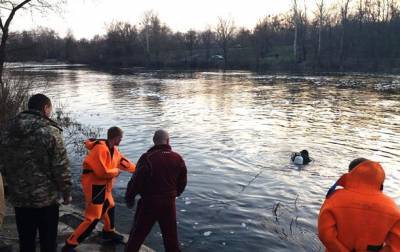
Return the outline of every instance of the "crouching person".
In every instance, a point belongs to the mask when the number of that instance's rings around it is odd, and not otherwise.
[[[165,250],[168,252],[175,252],[180,251],[177,234],[176,211],[175,200],[185,189],[187,181],[187,171],[184,161],[180,155],[172,150],[169,144],[169,136],[167,132],[163,130],[159,130],[155,132],[153,139],[154,146],[141,156],[137,164],[137,170],[129,182],[126,194],[126,201],[129,208],[134,206],[135,196],[139,194],[141,198],[138,203],[133,224],[126,250],[128,252],[133,252],[138,251],[155,223],[159,223],[164,243]]]
[[[343,189],[339,189],[331,193],[324,203],[320,211],[318,222],[318,234],[320,239],[328,252],[372,251],[400,251],[400,211],[393,200],[381,192],[385,178],[385,174],[383,169],[379,163],[368,160],[364,160],[356,166],[348,173],[344,174],[339,181]]]
[[[120,174],[120,170],[127,171],[133,173],[137,167],[122,155],[117,148],[122,140],[123,134],[122,130],[117,127],[111,127],[108,131],[106,140],[89,139],[85,141],[85,146],[89,151],[83,162],[83,169],[81,177],[81,181],[86,203],[85,214],[85,219],[76,229],[72,235],[66,240],[66,244],[61,251],[74,251],[76,246],[89,236],[100,220],[104,220],[104,225],[102,235],[103,239],[115,242],[123,242],[123,236],[117,233],[114,226],[114,219],[115,205],[112,193],[113,180]]]

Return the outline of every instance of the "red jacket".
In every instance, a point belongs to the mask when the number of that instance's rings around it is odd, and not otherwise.
[[[137,194],[140,194],[142,198],[174,198],[182,193],[186,187],[187,179],[187,171],[184,160],[182,158],[179,154],[171,150],[170,145],[156,145],[143,154],[138,161],[136,173],[132,177],[127,187],[126,198],[127,202],[131,202]]]
[[[330,197],[326,199],[320,211],[318,222],[318,234],[320,239],[325,246],[327,251],[332,252],[371,251],[400,251],[400,212],[394,201],[390,198],[382,193],[381,188],[385,178],[385,174],[380,164],[372,161],[364,161],[351,171],[340,178],[339,183],[344,189],[336,190]]]

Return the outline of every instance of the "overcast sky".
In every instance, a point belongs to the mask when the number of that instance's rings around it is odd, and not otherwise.
[[[250,28],[254,27],[258,20],[268,14],[282,13],[290,10],[290,6],[291,0],[248,0],[244,1],[236,0],[148,0],[141,1],[129,0],[69,0],[63,14],[50,14],[46,16],[36,14],[32,15],[26,12],[18,13],[11,28],[13,30],[31,29],[40,26],[48,27],[54,29],[63,37],[70,28],[76,38],[91,38],[97,34],[104,34],[107,24],[116,21],[126,21],[137,25],[146,10],[153,10],[159,14],[161,21],[165,23],[174,31],[186,31],[190,29],[203,30],[208,26],[215,25],[218,17],[223,17],[232,16],[237,26]],[[310,6],[315,6],[315,0],[306,0]]]

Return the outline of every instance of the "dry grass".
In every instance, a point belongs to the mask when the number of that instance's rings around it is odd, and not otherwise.
[[[9,75],[5,75],[3,78],[3,82],[0,89],[0,129],[4,127],[7,122],[12,118],[16,116],[19,112],[25,108],[27,101],[29,97],[29,91],[33,84],[32,80],[26,79],[23,75],[18,77]]]

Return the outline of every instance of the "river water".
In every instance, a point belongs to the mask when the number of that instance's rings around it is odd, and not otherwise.
[[[32,65],[27,71],[36,76],[46,77],[49,85],[41,90],[66,105],[74,117],[81,122],[104,130],[113,125],[119,125],[125,133],[120,149],[129,158],[135,162],[151,145],[152,133],[161,127],[170,131],[172,147],[183,156],[188,168],[188,186],[183,195],[177,201],[179,238],[184,251],[323,251],[316,234],[317,216],[327,190],[341,174],[345,173],[351,160],[360,156],[381,162],[386,172],[385,192],[400,204],[399,180],[400,176],[400,76],[375,76],[358,74],[311,76],[263,75],[247,72],[172,72],[164,71],[142,72],[138,71],[106,72],[90,70],[81,67],[49,66]],[[122,173],[116,183],[114,192],[117,203],[117,229],[128,233],[132,222],[133,212],[124,207],[122,197],[130,176]],[[290,163],[290,152],[307,149],[314,160],[310,165],[299,167]],[[158,227],[154,227],[145,244],[159,251],[163,251],[162,241]],[[72,158],[76,191],[80,192],[79,179],[81,158]]]

